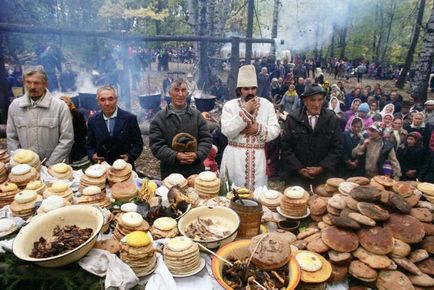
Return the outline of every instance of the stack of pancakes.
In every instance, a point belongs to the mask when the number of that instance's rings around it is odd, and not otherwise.
[[[139,214],[135,212],[126,212],[128,213],[123,213],[119,215],[116,226],[114,232],[114,236],[117,240],[121,240],[125,236],[130,233],[136,231],[145,231],[145,232],[149,230],[149,225],[145,219]]]
[[[214,172],[208,171],[207,171],[200,173],[196,178],[194,184],[195,191],[196,191],[200,198],[207,199],[217,197],[220,191],[220,180]]]
[[[5,166],[5,163],[4,163],[0,161],[0,184],[5,182],[6,181],[8,177],[8,173]]]
[[[132,165],[121,159],[117,159],[113,164],[110,168],[109,168],[107,177],[109,185],[111,186],[114,184],[127,181],[131,178],[132,172]]]
[[[2,183],[4,184],[0,184],[0,209],[7,205],[11,204],[14,200],[15,195],[20,191],[20,190],[16,184],[12,183]]]
[[[96,164],[91,166],[85,170],[85,174],[82,175],[80,181],[80,189],[82,189],[89,186],[95,186],[99,187],[102,191],[105,191],[106,181],[106,177],[105,175],[106,171],[105,167],[99,164]]]
[[[102,208],[105,208],[111,205],[111,202],[109,197],[107,197],[106,192],[101,190],[98,186],[90,186],[83,188],[81,192],[81,196],[80,196],[75,199],[75,203],[78,204],[96,205]]]
[[[73,178],[73,168],[65,163],[58,163],[48,168],[48,174],[57,179],[64,180],[72,180]]]
[[[182,236],[183,237],[177,237],[170,239],[163,249],[164,262],[171,273],[177,275],[182,275],[190,273],[194,271],[199,267],[200,263],[200,259],[199,246],[194,242],[190,238]]]
[[[43,192],[43,198],[47,198],[51,196],[58,196],[63,198],[65,202],[66,203],[70,204],[72,201],[72,191],[67,183],[62,181],[56,181],[48,188]]]
[[[269,190],[262,193],[261,194],[259,198],[259,202],[260,201],[262,205],[266,207],[272,211],[276,212],[276,208],[280,205],[282,197],[282,193],[274,190]]]
[[[9,182],[15,183],[19,188],[25,188],[28,183],[34,180],[39,180],[40,176],[37,170],[33,167],[27,164],[20,164],[13,167],[8,177]]]
[[[113,184],[111,188],[112,193],[112,197],[117,201],[129,201],[136,197],[138,192],[138,189],[135,183],[130,181],[126,181],[128,182],[122,182]]]
[[[10,158],[9,160],[9,155],[6,149],[0,149],[0,162],[6,163],[5,164],[9,162]]]
[[[156,267],[157,260],[154,248],[153,247],[152,242],[148,234],[142,231],[135,231],[125,236],[125,243],[121,244],[120,256],[121,260],[130,266],[135,273],[139,277],[144,276],[150,274]]]
[[[11,203],[10,208],[14,216],[18,216],[24,219],[28,219],[33,214],[33,210],[37,201],[42,201],[43,197],[39,195],[33,190],[23,190],[15,195],[14,199],[15,200]]]
[[[42,195],[45,190],[46,190],[47,186],[40,180],[35,180],[30,182],[26,185],[25,189],[34,190],[40,195]]]
[[[156,219],[153,224],[150,230],[151,233],[153,238],[156,239],[168,238],[172,238],[178,235],[177,223],[175,219],[168,217],[161,217],[157,219]]]
[[[179,186],[183,189],[187,187],[188,185],[188,180],[182,175],[178,173],[172,173],[163,180],[163,184],[166,188],[170,189],[174,186],[178,185]]]
[[[303,216],[307,214],[308,206],[308,201],[309,195],[302,187],[298,186],[292,186],[294,187],[289,187],[285,189],[284,194],[281,200],[280,208],[283,214],[295,217],[299,217]]]
[[[34,152],[32,150],[24,149],[18,149],[15,153],[10,160],[10,163],[12,167],[13,167],[20,164],[27,164],[34,168],[39,172],[41,168],[41,162],[38,155]]]
[[[41,204],[37,211],[38,214],[44,214],[50,211],[63,207],[68,204],[65,203],[65,199],[59,196],[55,195],[51,196],[50,196],[44,199]]]

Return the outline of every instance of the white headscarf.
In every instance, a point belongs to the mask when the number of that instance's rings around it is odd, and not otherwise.
[[[380,113],[383,118],[384,118],[385,114],[387,114],[386,110],[388,107],[392,107],[392,112],[388,114],[392,114],[393,117],[394,110],[395,108],[393,104],[390,103],[385,105]]]
[[[337,114],[341,112],[342,112],[340,106],[340,102],[338,98],[333,96],[330,100],[328,105],[328,109],[332,110],[333,111]],[[332,108],[332,100],[334,100],[334,98],[337,102],[337,104],[336,108]]]

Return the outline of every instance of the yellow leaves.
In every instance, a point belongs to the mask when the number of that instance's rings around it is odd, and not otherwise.
[[[125,3],[121,1],[114,4],[110,3],[106,3],[100,7],[98,14],[99,16],[104,17],[115,19],[130,18],[147,18],[153,20],[158,20],[163,21],[169,14],[168,9],[164,9],[158,13],[155,8],[151,6],[142,8],[134,9],[128,9],[125,4]]]
[[[168,10],[166,9],[163,10],[159,12],[155,11],[154,12],[154,8],[148,7],[144,8],[134,9],[126,9],[123,13],[124,17],[129,18],[148,18],[154,20],[164,20],[169,14]]]

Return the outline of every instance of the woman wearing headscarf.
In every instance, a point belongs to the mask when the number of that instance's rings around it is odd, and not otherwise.
[[[416,180],[424,164],[425,158],[425,150],[422,143],[422,136],[419,132],[415,131],[408,134],[404,143],[399,146],[397,152],[397,157],[401,167],[402,173],[401,180]]]
[[[394,105],[392,104],[386,104],[383,108],[381,112],[380,113],[383,117],[384,119],[385,114],[393,114],[394,112]]]
[[[396,150],[397,150],[399,146],[405,142],[408,133],[403,127],[403,121],[401,117],[395,117],[393,120],[392,126],[392,130],[389,135],[389,141],[394,145],[395,149]]]
[[[370,118],[368,114],[369,112],[369,106],[367,103],[363,103],[358,106],[357,113],[350,118],[347,123],[345,127],[345,131],[351,130],[350,129],[351,125],[354,118],[357,117],[363,120],[363,123],[365,128],[369,128],[372,125],[373,121],[371,117]]]
[[[337,117],[338,117],[341,129],[343,130],[345,126],[346,120],[345,121],[344,111],[343,113],[344,105],[342,101],[341,103],[337,97],[331,97],[331,98],[328,104],[328,109],[334,111]]]
[[[72,118],[73,127],[74,135],[74,143],[69,156],[69,161],[73,169],[77,169],[86,167],[91,164],[89,162],[86,150],[86,145],[87,127],[85,119],[82,113],[77,109],[69,96],[60,97],[67,105],[70,111]]]
[[[358,98],[354,98],[351,104],[350,109],[345,112],[345,119],[348,120],[354,115],[357,113],[358,108],[361,103],[361,100]]]
[[[363,137],[362,133],[364,130],[363,120],[358,117],[354,117],[351,122],[350,129],[342,133],[343,154],[342,155],[342,167],[341,171],[343,177],[359,176],[363,174],[364,169],[358,159],[358,158],[352,156],[352,152],[355,147],[362,141]]]
[[[404,128],[408,131],[406,132],[410,133],[416,131],[420,133],[423,137],[425,134],[425,128],[424,117],[425,117],[423,112],[415,112],[412,117],[412,123]]]

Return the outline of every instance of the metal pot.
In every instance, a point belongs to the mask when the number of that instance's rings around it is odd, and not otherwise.
[[[151,95],[140,95],[138,96],[140,105],[143,109],[148,110],[153,109],[151,110],[155,110],[159,108],[161,103],[161,94],[155,94]]]

